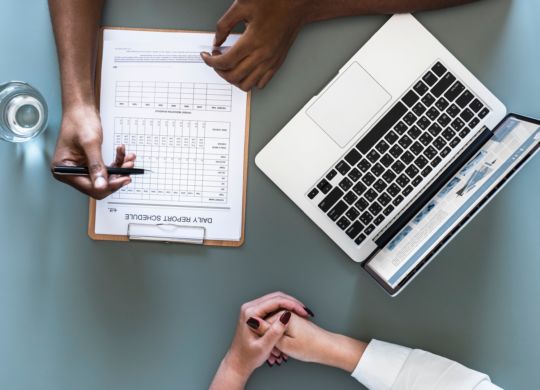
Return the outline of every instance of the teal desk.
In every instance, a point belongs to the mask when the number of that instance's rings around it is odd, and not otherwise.
[[[0,16],[0,80],[20,79],[32,83],[43,92],[50,105],[50,128],[43,138],[22,147],[0,142],[0,388],[8,390],[205,389],[231,340],[240,304],[277,288],[301,298],[316,312],[318,324],[363,339],[374,337],[430,350],[490,374],[495,382],[508,389],[537,389],[540,357],[540,255],[539,230],[540,157],[526,167],[401,296],[391,299],[295,207],[252,163],[255,155],[306,101],[328,81],[338,69],[387,19],[383,16],[341,19],[312,25],[302,31],[282,69],[267,89],[253,93],[246,245],[239,249],[136,243],[92,242],[86,235],[88,199],[52,179],[47,170],[61,118],[58,68],[46,1],[2,1]],[[461,8],[418,14],[419,19],[513,111],[540,117],[540,56],[538,51],[540,3],[529,0],[487,0]],[[109,25],[212,30],[229,1],[110,0],[103,21]],[[292,361],[287,366],[258,369],[249,384],[252,389],[353,389],[362,388],[342,371]]]

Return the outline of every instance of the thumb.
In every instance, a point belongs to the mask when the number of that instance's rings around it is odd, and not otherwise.
[[[93,184],[94,189],[99,190],[103,190],[107,189],[108,183],[108,176],[106,168],[102,158],[101,146],[99,142],[95,142],[84,146],[84,151],[86,155],[88,163],[88,167],[91,180]]]
[[[260,341],[264,346],[270,352],[272,348],[276,345],[286,332],[291,316],[291,312],[286,311],[280,316],[279,320],[274,322],[260,339]]]

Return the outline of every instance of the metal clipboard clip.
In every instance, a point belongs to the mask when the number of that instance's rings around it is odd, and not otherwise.
[[[128,226],[127,234],[129,241],[148,241],[172,243],[182,243],[203,245],[206,230],[205,227],[199,226],[187,226],[168,224],[138,224],[130,223]]]

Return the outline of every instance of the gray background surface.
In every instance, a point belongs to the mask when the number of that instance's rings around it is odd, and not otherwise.
[[[376,338],[431,350],[490,374],[496,383],[510,389],[536,389],[540,346],[538,331],[540,327],[540,250],[538,233],[540,158],[536,158],[438,257],[400,297],[391,299],[300,212],[253,164],[254,156],[307,100],[330,80],[338,69],[388,18],[384,16],[349,18],[309,25],[301,32],[287,60],[269,87],[253,94],[246,244],[240,250],[176,245],[93,242],[86,235],[88,200],[70,188],[53,181],[47,170],[61,118],[58,68],[46,1],[0,1],[0,80],[20,79],[32,83],[44,93],[50,105],[50,129],[40,140],[24,146],[0,142],[0,389],[205,389],[232,337],[240,303],[279,288],[304,300],[316,313],[319,325],[363,339]],[[417,14],[418,18],[505,103],[510,111],[540,117],[539,27],[540,3],[532,0],[487,0],[455,9]],[[212,30],[219,17],[228,6],[228,1],[110,0],[103,21],[108,25]],[[248,387],[259,389],[353,389],[361,387],[344,372],[291,361],[287,366],[258,369]]]

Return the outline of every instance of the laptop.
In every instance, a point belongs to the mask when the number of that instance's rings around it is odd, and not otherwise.
[[[292,119],[257,155],[255,164],[353,260],[359,263],[392,297],[402,291],[435,256],[538,149],[540,134],[538,121],[513,114],[507,116],[505,106],[432,35],[410,14],[394,15],[339,71],[335,77],[295,115]]]

